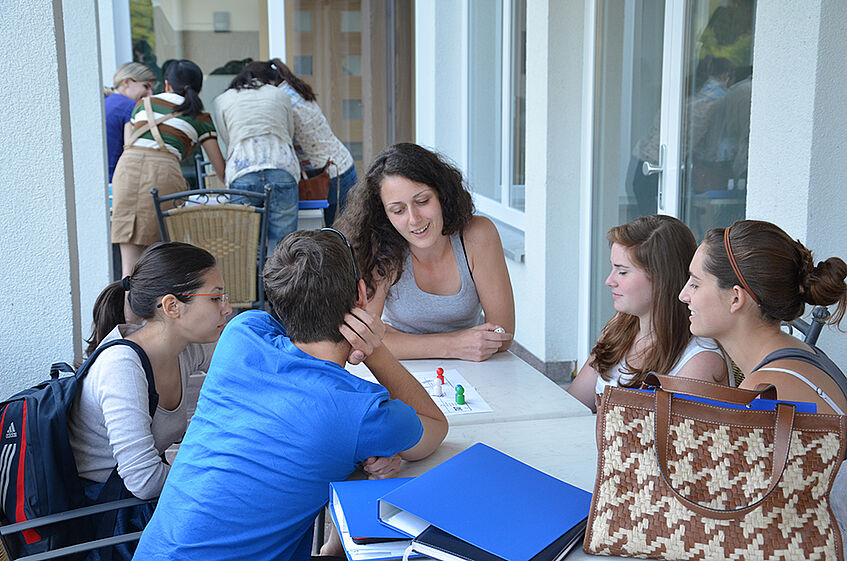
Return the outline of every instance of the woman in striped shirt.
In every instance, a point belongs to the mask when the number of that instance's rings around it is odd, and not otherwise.
[[[197,143],[202,144],[219,178],[223,181],[225,164],[217,141],[217,135],[211,116],[205,112],[199,95],[203,80],[202,70],[190,60],[178,60],[169,65],[165,79],[165,92],[139,100],[124,131],[125,149],[118,162],[113,179],[113,204],[111,230],[112,242],[120,245],[122,264],[122,276],[129,275],[145,247],[161,239],[150,189],[156,187],[162,196],[188,189],[182,173],[179,161],[192,152]]]

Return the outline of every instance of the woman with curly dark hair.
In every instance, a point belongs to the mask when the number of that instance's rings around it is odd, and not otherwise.
[[[428,358],[453,358],[481,361],[509,347],[513,336],[515,320],[512,289],[498,232],[490,219],[473,214],[474,206],[460,171],[437,154],[415,144],[401,143],[389,147],[372,162],[364,182],[351,192],[347,205],[335,225],[349,237],[354,248],[368,292],[368,312],[381,315],[387,326],[384,342],[399,359]]]

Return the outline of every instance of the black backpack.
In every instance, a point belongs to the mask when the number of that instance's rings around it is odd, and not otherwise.
[[[100,352],[115,345],[128,345],[138,354],[147,377],[150,415],[154,415],[158,402],[151,365],[143,349],[132,341],[121,339],[107,342],[96,349],[75,374],[67,363],[53,363],[49,379],[0,403],[0,512],[4,524],[21,522],[86,506],[90,503],[85,497],[83,480],[79,477],[68,436],[67,419],[84,377]],[[13,536],[9,544],[18,556],[46,552],[86,539],[105,536],[94,534],[112,531],[114,524],[114,513],[94,519],[81,519],[23,531]],[[129,496],[115,468],[95,503],[104,502]],[[74,375],[59,377],[60,372],[68,372]]]

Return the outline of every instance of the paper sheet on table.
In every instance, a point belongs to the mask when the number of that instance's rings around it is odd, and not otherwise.
[[[416,372],[411,373],[421,384],[446,416],[450,416],[493,411],[489,404],[483,399],[475,388],[467,382],[461,374],[455,369],[446,369],[444,373],[444,383],[442,387],[442,396],[433,396],[433,387],[437,382],[436,371]],[[464,388],[465,404],[460,406],[456,402],[456,388],[459,384]]]

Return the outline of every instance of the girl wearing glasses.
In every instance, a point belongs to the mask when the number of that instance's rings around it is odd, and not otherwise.
[[[363,184],[350,191],[348,203],[335,226],[347,235],[355,251],[368,292],[368,311],[383,318],[386,328],[384,342],[398,359],[453,358],[481,361],[510,346],[515,324],[513,293],[501,243],[496,228],[488,218],[474,215],[473,203],[460,171],[437,154],[414,144],[402,143],[389,147],[373,161]]]
[[[141,359],[131,347],[120,345],[110,347],[100,354],[83,380],[68,420],[69,437],[80,477],[90,481],[86,493],[93,501],[115,467],[126,489],[136,497],[147,499],[159,496],[170,467],[164,460],[164,451],[182,438],[187,426],[185,391],[189,375],[208,370],[213,350],[231,311],[221,274],[212,255],[203,249],[179,242],[153,244],[143,253],[128,276],[107,286],[95,302],[93,331],[86,354],[90,355],[101,343],[124,338],[139,344],[150,361],[159,403],[151,420],[149,412],[148,383]],[[151,512],[120,513],[118,524],[130,524],[127,518],[141,517],[132,523],[140,529]],[[127,325],[124,318],[125,298],[135,314],[144,320],[142,325]]]

